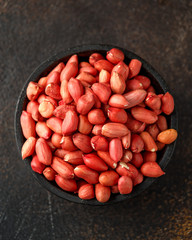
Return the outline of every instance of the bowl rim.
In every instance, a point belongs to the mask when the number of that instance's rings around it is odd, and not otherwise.
[[[106,52],[112,48],[117,48],[123,51],[125,55],[125,58],[132,59],[137,59],[142,62],[142,66],[158,83],[164,92],[170,91],[165,81],[157,71],[146,61],[142,58],[136,54],[128,50],[114,45],[102,44],[90,44],[88,45],[82,45],[69,48],[53,55],[39,65],[31,74],[27,79],[19,95],[16,105],[15,113],[14,118],[14,128],[16,143],[20,155],[21,157],[21,149],[23,142],[23,138],[21,130],[20,121],[20,116],[23,109],[24,101],[26,98],[26,89],[29,82],[37,80],[50,66],[54,65],[62,59],[70,56],[74,54],[79,54],[90,51],[99,52],[103,51]],[[32,170],[30,165],[31,157],[29,157],[24,160],[25,165],[33,175],[37,182],[47,190],[64,199],[77,203],[92,205],[98,205],[103,206],[112,204],[127,200],[134,197],[138,195],[149,187],[158,178],[147,178],[140,184],[134,187],[133,191],[129,195],[113,194],[112,198],[108,202],[104,203],[98,202],[95,198],[90,200],[84,200],[80,199],[77,195],[65,191],[54,185],[45,179],[44,175],[36,173]],[[170,161],[174,151],[176,145],[176,141],[171,144],[167,146],[162,158],[159,164],[164,171],[166,167]],[[178,119],[176,107],[170,117],[170,127],[178,130]]]

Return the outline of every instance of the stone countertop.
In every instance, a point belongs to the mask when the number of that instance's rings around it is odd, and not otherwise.
[[[0,182],[1,189],[0,198],[0,239],[5,240],[68,239],[89,239],[94,240],[121,239],[177,240],[181,239],[186,240],[192,238],[192,200],[191,196],[192,174],[192,120],[191,100],[192,94],[192,60],[191,56],[192,50],[192,2],[187,0],[121,1],[80,1],[23,0],[17,1],[3,0],[0,3],[0,109]],[[98,207],[79,205],[59,198],[43,189],[26,169],[16,148],[13,123],[16,102],[21,89],[25,81],[32,71],[44,60],[63,49],[82,44],[95,44],[97,43],[112,44],[123,47],[136,53],[153,65],[167,82],[174,96],[179,116],[179,136],[175,152],[171,161],[166,170],[166,175],[157,180],[149,189],[133,199],[110,206]]]

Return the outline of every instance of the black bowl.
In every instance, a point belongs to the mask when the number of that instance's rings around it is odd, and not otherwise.
[[[35,70],[26,81],[18,99],[15,112],[15,133],[17,146],[20,154],[23,143],[25,140],[22,133],[20,123],[20,118],[23,108],[24,110],[28,101],[26,95],[26,90],[27,86],[30,81],[38,81],[39,78],[47,75],[59,62],[63,61],[65,63],[69,59],[72,54],[78,54],[79,60],[82,61],[88,60],[88,56],[94,52],[98,52],[105,55],[107,51],[117,46],[106,45],[89,45],[79,46],[65,50],[51,57],[39,66]],[[37,173],[32,170],[30,166],[31,158],[32,157],[28,157],[24,162],[35,178],[42,186],[51,192],[62,198],[73,202],[92,205],[106,205],[119,202],[127,199],[132,198],[139,194],[149,187],[156,179],[154,178],[145,178],[143,182],[135,187],[131,193],[127,195],[113,194],[108,202],[104,203],[99,203],[96,199],[88,200],[82,200],[75,194],[67,192],[58,187],[55,182],[50,182],[46,180],[44,176]],[[158,93],[164,93],[170,91],[165,81],[150,64],[137,55],[125,49],[117,47],[123,51],[125,55],[125,63],[129,63],[130,59],[137,59],[141,61],[142,65],[141,74],[148,76],[151,80],[152,84]],[[177,141],[165,147],[164,150],[158,153],[158,160],[161,167],[164,171],[168,163],[171,159]],[[177,130],[177,114],[175,109],[171,116],[167,116],[168,124],[168,128],[173,128]]]

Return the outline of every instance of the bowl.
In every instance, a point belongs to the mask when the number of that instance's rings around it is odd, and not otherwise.
[[[26,95],[26,89],[30,81],[36,82],[40,78],[47,75],[60,61],[66,62],[72,54],[78,54],[79,60],[82,61],[88,60],[88,56],[95,52],[97,52],[105,55],[108,50],[115,47],[120,49],[124,52],[125,56],[124,62],[127,64],[129,63],[130,59],[139,59],[142,63],[142,68],[140,73],[150,78],[152,84],[158,93],[164,93],[170,91],[165,81],[153,67],[143,59],[134,53],[125,49],[116,46],[99,44],[97,45],[84,45],[71,48],[67,49],[56,54],[45,61],[36,68],[24,84],[20,94],[16,105],[15,116],[15,132],[16,142],[18,149],[19,153],[21,153],[21,149],[23,144],[25,140],[23,136],[20,124],[20,118],[22,111],[26,106],[28,101]],[[46,180],[44,176],[37,173],[32,170],[30,165],[31,157],[28,157],[24,162],[26,166],[33,175],[40,185],[49,191],[64,199],[74,202],[83,204],[96,205],[106,205],[115,203],[130,199],[138,195],[150,186],[157,178],[145,178],[141,184],[135,186],[130,194],[126,195],[112,194],[110,200],[105,203],[100,203],[95,199],[87,200],[83,200],[79,198],[76,194],[64,191],[57,186],[55,182],[50,182]],[[171,158],[176,144],[176,141],[171,144],[166,146],[162,152],[158,152],[158,158],[159,164],[164,171]],[[174,111],[171,115],[166,117],[168,122],[168,128],[173,128],[177,130],[177,113],[175,108]]]

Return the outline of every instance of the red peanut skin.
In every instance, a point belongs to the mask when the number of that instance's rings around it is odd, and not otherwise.
[[[59,187],[66,191],[73,192],[75,192],[77,189],[77,185],[75,180],[67,179],[64,178],[58,175],[55,176],[55,181]]]
[[[40,162],[36,154],[32,159],[31,164],[31,166],[32,170],[40,174],[42,174],[44,169],[45,169],[46,166]]]
[[[106,171],[108,168],[108,167],[103,160],[96,155],[97,154],[92,153],[90,154],[83,155],[83,159],[86,166],[92,169],[100,172],[102,171]]]
[[[113,185],[115,186],[111,186],[111,193],[115,193],[113,194],[119,193],[118,185]]]
[[[53,144],[52,145],[51,139],[50,139],[46,140],[46,141],[52,152],[54,152],[54,154],[55,154],[54,150],[55,152],[56,148]]]
[[[141,181],[142,183],[144,178],[143,175],[139,172],[136,178],[133,179],[133,186],[135,186],[141,183]]]
[[[46,87],[47,81],[47,77],[43,77],[39,79],[38,84],[41,85],[44,89]]]
[[[126,109],[129,105],[129,103],[123,95],[117,94],[113,94],[110,98],[108,104],[112,107],[114,107]]]
[[[80,187],[85,185],[88,184],[85,180],[81,179],[77,181],[78,191],[80,188]]]
[[[94,125],[94,126],[92,130],[92,134],[97,135],[101,135],[103,125],[101,124],[98,124]]]
[[[132,134],[131,139],[131,146],[130,148],[132,152],[137,153],[141,152],[144,148],[144,142],[142,138],[138,135],[136,134]]]
[[[31,116],[31,114],[26,112],[27,111],[22,111],[21,117],[20,118],[20,122],[23,134],[26,139],[28,139],[30,137],[34,137],[36,136],[35,127],[35,122]]]
[[[102,59],[97,61],[94,63],[94,65],[95,69],[99,71],[99,72],[103,69],[109,72],[111,72],[114,66],[113,64],[108,61],[104,59]]]
[[[99,182],[104,186],[112,186],[117,184],[119,177],[119,176],[115,171],[111,170],[103,172],[102,172],[99,177]]]
[[[140,135],[143,140],[144,144],[144,148],[146,151],[150,151],[153,152],[158,150],[157,146],[154,140],[150,134],[148,132],[144,131],[140,134]]]
[[[148,89],[150,86],[151,82],[149,78],[145,76],[139,75],[137,77],[136,75],[134,79],[138,80],[142,85],[144,89]]]
[[[116,138],[112,139],[109,143],[109,150],[110,156],[115,162],[119,162],[123,155],[123,150],[121,140],[119,138]]]
[[[108,51],[106,56],[107,60],[114,64],[118,64],[119,62],[124,60],[124,53],[120,50],[116,48],[113,48],[109,51]]]
[[[100,109],[95,109],[91,110],[88,114],[88,119],[90,123],[95,125],[96,124],[104,124],[104,123],[106,120],[106,118],[102,110]]]
[[[91,66],[87,66],[83,67],[79,69],[79,73],[85,72],[90,74],[94,76],[96,76],[98,72],[97,71],[96,69]]]
[[[43,86],[42,86],[37,83],[33,82],[29,82],[28,86],[26,90],[26,94],[29,100],[31,101],[36,100],[39,95],[43,90],[44,89]]]
[[[92,130],[93,126],[88,120],[87,116],[83,115],[79,115],[79,121],[78,130],[80,133],[88,135]]]
[[[54,156],[61,158],[64,158],[67,153],[68,153],[70,152],[63,149],[58,149],[54,152]]]
[[[160,132],[160,131],[156,123],[155,124],[149,125],[146,129],[146,131],[150,134],[152,138],[156,141],[157,137],[157,136]]]
[[[159,114],[158,119],[156,123],[160,131],[158,132],[162,131],[160,132],[167,130],[168,128],[167,122],[166,118],[162,115],[160,115]]]
[[[103,69],[103,70],[100,71],[99,76],[99,83],[109,83],[110,81],[110,77],[111,77],[110,73]]]
[[[89,59],[89,63],[94,66],[95,62],[99,61],[100,60],[104,59],[104,57],[99,53],[94,53],[90,55]]]
[[[138,171],[136,167],[129,163],[124,163],[120,162],[120,163],[116,169],[116,171],[119,175],[124,176],[128,176],[132,178],[133,179],[137,177],[138,173]]]
[[[39,138],[36,143],[35,150],[38,158],[40,162],[46,165],[50,165],[52,162],[52,152],[45,139],[41,138]]]
[[[111,95],[111,90],[109,86],[107,84],[103,83],[94,83],[91,88],[92,88],[93,91],[102,103],[107,104],[108,101]]]
[[[132,59],[129,64],[129,78],[132,78],[139,74],[142,64],[139,60],[135,59]]]
[[[71,77],[75,77],[77,75],[78,71],[78,59],[75,59],[73,56],[73,61],[71,58],[71,60],[69,59],[65,67],[61,72],[60,78],[62,83],[63,79],[64,80],[70,81],[69,80]]]
[[[63,136],[60,143],[61,143],[61,148],[67,151],[73,151],[77,150],[77,148],[74,144],[71,136]]]
[[[78,165],[74,170],[75,175],[80,178],[84,179],[86,181],[91,184],[95,184],[98,183],[99,176],[98,172],[91,169],[84,165]]]
[[[101,136],[95,136],[91,138],[91,144],[92,148],[96,151],[108,151],[109,145],[109,144],[106,138]]]
[[[39,137],[41,137],[45,139],[49,139],[52,133],[51,129],[49,128],[48,127],[45,122],[40,122],[40,121],[36,123],[36,133],[37,133]]]
[[[150,152],[147,151],[143,152],[143,160],[144,164],[146,162],[152,161],[150,162],[155,162],[157,159],[157,153],[155,152]]]
[[[47,77],[47,80],[46,85],[51,84],[49,83],[60,84],[60,73],[56,71],[52,71]]]
[[[27,109],[26,107],[27,112],[31,114],[32,118],[36,121],[43,121],[43,118],[39,112],[38,107],[39,109],[39,103],[36,101],[30,101],[27,105]]]
[[[62,134],[65,135],[69,135],[76,131],[78,127],[79,118],[78,117],[77,113],[74,111],[69,110],[66,114],[62,124]]]
[[[74,134],[72,138],[73,140],[74,145],[78,148],[83,152],[85,153],[89,153],[93,150],[91,144],[91,138],[89,136],[79,133],[75,133],[77,134]]]
[[[57,157],[53,157],[53,160],[51,166],[60,176],[66,179],[73,179],[74,177],[74,170],[72,166],[68,163]]]
[[[57,100],[61,100],[62,98],[60,92],[60,88],[59,84],[53,83],[51,83],[47,85],[45,89],[45,93],[49,96]]]
[[[48,74],[47,78],[48,77],[53,73],[51,72],[55,72],[62,73],[60,72],[64,69],[65,65],[63,62],[61,62]]]
[[[60,144],[62,137],[62,135],[55,133],[54,132],[51,138],[51,141],[54,146],[59,149],[60,147],[61,149],[61,144]]]
[[[82,151],[71,151],[73,152],[68,152],[64,157],[64,161],[65,161],[74,165],[80,165],[84,163],[82,156]]]
[[[24,160],[27,156],[28,157],[34,153],[35,149],[36,142],[36,138],[32,137],[29,137],[24,143],[21,150],[22,159]]]
[[[62,101],[66,104],[70,103],[70,101],[71,103],[73,99],[69,92],[68,87],[68,80],[64,79],[63,79],[60,86],[60,94],[62,98]]]
[[[169,115],[173,112],[174,108],[174,100],[172,96],[168,91],[162,98],[161,100],[162,102],[161,110],[167,115]]]
[[[121,176],[118,181],[118,189],[121,195],[122,194],[128,194],[132,192],[133,186],[133,182],[131,178],[127,176]]]
[[[122,123],[126,123],[128,118],[127,115],[126,111],[123,109],[111,107],[109,107],[107,111],[108,116],[111,121],[114,122]]]
[[[149,91],[145,100],[145,104],[150,108],[153,110],[158,110],[156,111],[160,110],[161,104],[161,100],[159,96],[154,93],[150,92]]]
[[[56,173],[57,175],[56,171],[55,171],[50,167],[46,167],[43,172],[43,174],[47,180],[52,181],[56,180],[55,179]]]
[[[79,98],[84,94],[84,89],[82,83],[78,80],[74,78],[71,78],[68,83],[68,90],[73,99],[74,99],[75,103],[77,103]]]
[[[107,165],[113,169],[115,169],[117,167],[117,163],[112,159],[111,158],[109,152],[103,151],[97,151],[98,156],[104,160]]]
[[[158,164],[159,163],[153,162],[146,162],[142,165],[140,170],[143,175],[147,177],[159,177],[165,174],[165,172],[163,172],[161,168]]]
[[[133,153],[129,150],[125,150],[122,158],[121,161],[127,163],[131,161],[133,157]]]
[[[111,74],[110,83],[111,89],[114,93],[119,94],[123,94],[126,88],[126,84],[124,79],[123,76],[118,73],[114,71]]]
[[[63,121],[59,118],[55,117],[50,117],[52,118],[47,119],[46,123],[49,128],[56,133],[61,134],[62,134],[62,125]]]
[[[123,96],[125,97],[128,102],[128,104],[127,108],[131,108],[141,103],[142,103],[145,98],[147,94],[147,93],[145,90],[141,89],[137,89],[135,90],[129,91],[129,92],[124,94]]]
[[[59,118],[64,119],[67,111],[70,110],[75,111],[76,109],[76,107],[72,105],[68,105],[64,104],[62,105],[61,105],[55,108],[54,112],[53,110],[53,115]]]
[[[83,115],[86,115],[91,109],[95,103],[95,101],[94,96],[89,94],[84,94],[86,95],[82,95],[79,99],[77,103],[77,112]]]
[[[156,92],[153,86],[150,85],[146,90],[147,92],[151,92],[156,93]]]
[[[165,147],[165,144],[158,141],[156,141],[156,144],[159,152],[160,151]]]
[[[108,201],[109,200],[111,195],[111,191],[110,187],[103,186],[103,185],[99,183],[95,185],[95,193],[96,199],[100,202],[104,203]]]
[[[93,67],[92,66],[90,63],[86,62],[80,62],[79,64],[79,68],[89,67]]]
[[[93,199],[95,197],[94,186],[91,184],[86,184],[82,186],[81,186],[78,191],[78,194],[79,198],[87,200],[89,199]]]
[[[140,168],[140,167],[143,163],[143,158],[141,153],[133,153],[133,158],[132,156],[131,164],[133,164],[136,168]]]
[[[96,108],[101,108],[101,103],[98,97],[91,88],[87,87],[85,87],[85,94],[90,94],[94,96],[95,103],[94,106]]]
[[[129,74],[129,69],[127,65],[122,61],[120,61],[117,65],[116,64],[112,70],[111,74],[114,72],[116,72],[121,75],[122,75],[123,79],[126,81]]]
[[[128,119],[126,125],[131,132],[135,133],[139,133],[139,132],[144,130],[146,125],[146,124],[134,119],[131,115],[132,114],[128,113],[127,114]]]
[[[129,131],[127,135],[126,135],[121,138],[123,147],[124,149],[128,149],[130,147],[131,141],[131,131]]]
[[[75,78],[82,82],[82,85],[84,81],[85,82],[91,85],[96,82],[96,78],[92,75],[86,72],[82,72]]]
[[[158,119],[157,114],[154,114],[156,113],[152,111],[144,108],[142,107],[135,107],[131,108],[131,113],[134,118],[139,121],[143,122],[147,124],[151,124],[155,123]]]
[[[139,80],[135,79],[130,79],[132,80],[128,80],[126,83],[126,91],[130,91],[138,89],[143,89],[143,85],[142,84]]]

